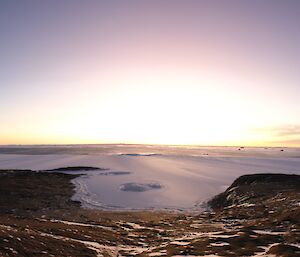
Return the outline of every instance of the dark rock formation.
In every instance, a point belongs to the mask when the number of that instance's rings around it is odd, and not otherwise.
[[[50,210],[76,208],[80,206],[80,202],[72,201],[71,198],[74,193],[74,186],[71,181],[73,179],[80,175],[67,174],[55,172],[52,173],[48,172],[39,172],[28,170],[0,170],[1,177],[0,182],[0,215],[5,213],[7,214],[32,215],[32,212],[47,212]]]
[[[276,174],[271,174],[267,173],[265,174],[261,174],[245,175],[240,177],[236,179],[230,187],[224,192],[218,195],[209,201],[209,205],[214,209],[222,209],[225,207],[247,203],[254,202],[260,199],[261,201],[269,197],[274,196],[278,193],[282,193],[288,191],[300,191],[300,175]]]
[[[106,169],[97,167],[81,166],[71,166],[69,167],[65,167],[53,169],[45,170],[46,171],[54,172],[55,171],[61,172],[72,171],[84,171],[101,170],[108,170]]]

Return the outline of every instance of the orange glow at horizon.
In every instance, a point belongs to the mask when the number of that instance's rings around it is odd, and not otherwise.
[[[237,78],[223,77],[217,80],[212,76],[201,76],[191,73],[181,74],[169,73],[169,77],[162,73],[157,72],[155,76],[146,73],[135,76],[121,74],[116,78],[104,80],[107,86],[106,92],[98,90],[97,83],[94,84],[92,93],[84,92],[84,88],[79,87],[77,93],[72,95],[72,101],[56,98],[57,105],[50,107],[46,105],[44,110],[36,109],[30,111],[30,117],[25,111],[22,128],[12,132],[8,126],[6,133],[1,133],[0,144],[64,144],[123,143],[183,145],[237,145],[260,146],[282,146],[282,142],[276,142],[279,138],[270,131],[265,131],[261,133],[253,132],[253,124],[264,124],[265,129],[276,126],[276,122],[261,105],[252,106],[253,98],[247,99],[247,92],[239,91],[238,86],[240,82]],[[285,145],[298,146],[293,144]]]

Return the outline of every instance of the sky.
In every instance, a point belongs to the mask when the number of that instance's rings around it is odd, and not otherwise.
[[[1,0],[0,5],[0,144],[42,144],[121,143],[215,145],[289,146],[300,146],[300,78],[299,74],[300,60],[300,0],[253,0],[249,1],[239,0],[112,0],[102,1],[90,0],[84,1],[80,0]]]

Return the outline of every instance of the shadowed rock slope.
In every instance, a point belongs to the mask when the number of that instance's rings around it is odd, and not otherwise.
[[[209,201],[209,205],[215,210],[220,209],[233,205],[246,204],[250,204],[259,201],[263,201],[278,194],[287,193],[291,192],[298,193],[300,192],[300,175],[276,174],[267,173],[265,174],[261,174],[245,175],[240,177],[236,179],[230,187],[224,192],[218,195]]]

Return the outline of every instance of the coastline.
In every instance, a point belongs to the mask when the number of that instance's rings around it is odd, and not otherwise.
[[[158,256],[223,256],[263,256],[268,254],[285,253],[279,256],[296,257],[300,250],[299,242],[300,238],[300,192],[299,186],[289,188],[289,184],[285,183],[286,192],[280,188],[272,192],[263,190],[265,181],[261,187],[266,196],[261,196],[261,192],[246,199],[243,194],[252,190],[246,190],[237,191],[241,196],[235,194],[235,199],[243,201],[227,207],[208,212],[196,213],[179,213],[160,211],[104,211],[80,208],[80,204],[71,200],[74,190],[71,180],[78,176],[54,172],[15,171],[5,172],[1,175],[1,182],[6,186],[6,192],[1,185],[0,195],[4,203],[9,204],[10,208],[0,208],[1,213],[0,218],[0,253],[6,256],[24,256],[40,253],[57,256]],[[18,200],[20,196],[17,192],[22,193],[27,192],[30,197],[22,197],[22,204],[12,199],[8,201],[7,194]],[[50,198],[37,188],[33,181],[52,194]],[[63,188],[58,186],[57,179],[64,184]],[[37,208],[30,208],[32,200]],[[229,187],[228,191],[233,192]]]
[[[262,173],[268,172],[275,173],[300,174],[300,158],[273,157],[269,158],[259,156],[254,158],[246,157],[182,156],[171,156],[167,155],[151,156],[73,155],[4,155],[0,155],[0,168],[28,169],[37,170],[51,170],[63,167],[77,167],[81,166],[98,167],[103,169],[84,171],[77,170],[73,172],[65,169],[64,173],[83,174],[88,175],[75,178],[82,186],[81,190],[77,190],[73,200],[84,200],[86,207],[93,207],[89,203],[93,203],[97,208],[108,209],[114,208],[123,210],[138,209],[169,209],[192,210],[202,208],[201,204],[227,188],[235,178],[245,174]],[[159,184],[159,188],[151,186]],[[140,188],[144,192],[139,192]]]

